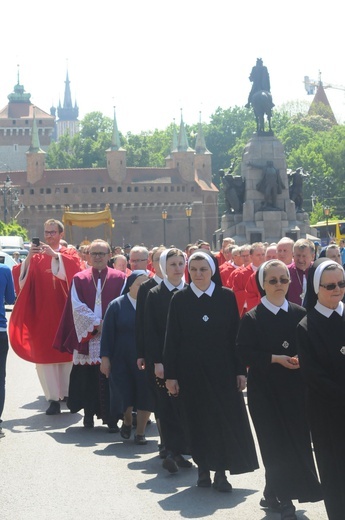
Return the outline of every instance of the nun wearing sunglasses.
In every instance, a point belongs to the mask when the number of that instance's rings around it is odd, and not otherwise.
[[[345,282],[344,271],[341,265],[326,258],[316,260],[308,274],[306,304],[307,314],[297,328],[298,350],[302,374],[307,382],[307,408],[315,454],[320,476],[326,509],[329,520],[337,520],[345,518],[345,322],[343,297],[345,292]]]
[[[305,385],[300,372],[297,354],[296,327],[305,314],[305,309],[298,305],[287,301],[286,296],[290,282],[290,274],[286,265],[278,260],[271,260],[262,264],[256,274],[258,287],[262,297],[258,305],[243,316],[240,325],[237,339],[238,355],[248,368],[247,396],[249,409],[257,436],[265,471],[266,481],[260,506],[265,509],[280,512],[281,520],[296,520],[294,500],[301,502],[314,502],[322,499],[311,447],[310,434],[305,408]]]

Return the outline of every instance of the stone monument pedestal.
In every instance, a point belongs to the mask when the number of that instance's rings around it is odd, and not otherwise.
[[[227,213],[222,216],[221,223],[221,230],[217,230],[216,235],[219,240],[221,235],[232,237],[238,245],[260,241],[270,243],[279,241],[282,237],[287,236],[295,240],[305,237],[306,233],[311,233],[308,214],[303,212],[296,213],[295,204],[289,197],[289,186],[284,148],[281,142],[273,136],[255,136],[248,143],[244,150],[241,166],[241,175],[245,183],[245,194],[242,213]],[[258,183],[262,180],[263,170],[249,165],[249,163],[264,167],[268,161],[272,161],[274,168],[278,169],[284,187],[277,196],[276,207],[268,209],[265,205],[264,195],[257,188]]]

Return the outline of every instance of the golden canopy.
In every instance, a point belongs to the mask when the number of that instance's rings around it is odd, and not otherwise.
[[[72,231],[72,227],[75,226],[85,228],[92,228],[100,226],[105,223],[105,228],[106,240],[111,238],[111,232],[115,225],[114,219],[112,217],[110,209],[109,204],[107,204],[104,210],[96,212],[73,212],[69,211],[69,207],[66,205],[62,220],[64,225],[70,227],[70,233],[72,242],[73,242]]]

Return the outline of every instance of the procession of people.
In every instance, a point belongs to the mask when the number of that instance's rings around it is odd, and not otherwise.
[[[213,251],[207,242],[200,240],[181,249],[160,245],[149,248],[142,244],[124,250],[99,239],[78,248],[68,244],[62,245],[63,227],[61,222],[51,219],[44,224],[44,241],[32,243],[26,260],[12,268],[16,298],[8,328],[10,344],[19,357],[34,364],[48,405],[46,415],[59,415],[63,400],[71,413],[83,412],[83,428],[92,429],[98,420],[107,425],[110,433],[139,446],[147,444],[146,427],[152,415],[156,422],[160,438],[158,454],[164,469],[173,474],[197,465],[198,477],[195,483],[199,489],[211,487],[222,494],[232,492],[231,475],[254,472],[259,466],[253,435],[257,438],[266,476],[258,507],[279,513],[282,520],[297,520],[295,502],[314,502],[324,499],[329,519],[340,520],[345,504],[345,452],[343,447],[344,421],[345,342],[344,309],[345,278],[338,246],[332,243],[324,258],[315,261],[315,244],[307,239],[293,240],[286,237],[273,244],[259,242],[238,246],[231,237],[225,237],[219,251]],[[7,344],[6,319],[3,311],[1,335],[3,333],[0,412],[4,409]],[[4,272],[3,300],[12,304],[15,297],[8,271]],[[6,423],[0,415],[0,437],[5,437]]]

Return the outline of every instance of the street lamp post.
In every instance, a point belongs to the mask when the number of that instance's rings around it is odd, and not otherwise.
[[[20,204],[19,191],[15,189],[13,189],[12,184],[13,184],[8,174],[5,181],[4,180],[3,186],[0,190],[0,194],[3,195],[3,220],[6,225],[7,221],[7,217],[8,213],[12,219],[14,208],[19,208],[19,212],[15,217],[16,219],[19,214],[24,208],[23,204]]]
[[[326,218],[326,224],[327,242],[327,246],[329,243],[329,232],[328,221],[330,214],[330,208],[327,206],[326,205],[323,209],[324,214]]]
[[[166,245],[166,222],[168,214],[167,210],[162,210],[163,228],[163,235],[164,241],[163,239],[163,244]]]
[[[185,209],[185,211],[188,221],[188,238],[190,244],[191,242],[191,220],[192,210],[192,206],[188,205]]]
[[[3,189],[2,187],[1,191],[3,195],[4,217],[4,222],[6,225],[7,221],[7,214],[8,210],[7,205],[7,199],[8,195],[11,195],[11,190],[12,182],[9,176],[8,174],[4,182]]]

